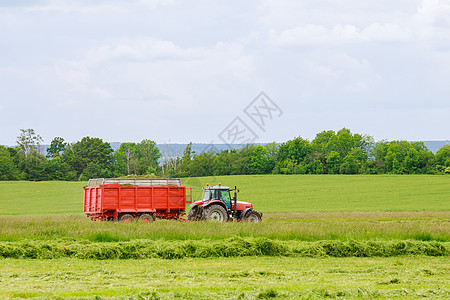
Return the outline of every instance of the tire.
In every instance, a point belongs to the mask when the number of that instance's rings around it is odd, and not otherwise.
[[[222,206],[218,205],[211,205],[211,206],[207,208],[204,212],[204,218],[206,221],[219,222],[224,222],[228,221],[228,216],[227,212]]]
[[[132,223],[134,221],[134,217],[133,216],[129,214],[124,214],[126,215],[122,215],[119,219],[119,221],[126,223]]]
[[[191,209],[190,210],[187,217],[189,221],[197,221],[201,220],[200,208],[197,206],[196,206]]]
[[[152,215],[148,214],[143,214],[139,216],[139,222],[144,223],[150,223],[154,221],[154,219]]]
[[[259,213],[255,211],[251,210],[252,211],[248,211],[245,216],[244,219],[245,222],[254,223],[260,223],[261,221],[261,217]]]

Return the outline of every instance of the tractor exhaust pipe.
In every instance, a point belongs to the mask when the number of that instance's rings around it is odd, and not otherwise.
[[[233,217],[235,218],[237,214],[237,188],[235,185],[234,194],[234,210]]]

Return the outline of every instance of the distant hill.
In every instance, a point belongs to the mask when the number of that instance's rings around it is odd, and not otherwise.
[[[448,140],[446,141],[423,141],[423,142],[428,149],[434,153],[435,153],[443,146],[450,143],[449,142]]]

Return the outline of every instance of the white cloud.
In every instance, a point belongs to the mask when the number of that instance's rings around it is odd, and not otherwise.
[[[19,4],[0,4],[0,27],[9,29],[0,31],[0,94],[9,102],[1,110],[0,127],[5,128],[42,127],[42,136],[62,136],[75,140],[88,134],[102,137],[108,140],[137,140],[143,137],[180,142],[188,140],[209,142],[262,89],[287,112],[271,136],[261,136],[265,140],[283,140],[298,135],[300,130],[309,130],[312,136],[324,126],[322,112],[327,109],[334,118],[326,126],[336,128],[355,121],[356,115],[365,115],[358,122],[370,124],[373,106],[388,111],[392,108],[414,107],[421,110],[429,107],[448,108],[450,57],[450,1],[392,0],[367,1],[347,0],[338,1],[274,0],[213,2],[207,1],[147,0],[52,1],[42,0]],[[447,134],[450,119],[438,119],[431,116],[437,126],[419,125],[438,136]],[[388,127],[363,133],[387,137]],[[401,114],[392,121],[392,127],[408,121]],[[4,144],[8,133],[2,130]],[[344,109],[351,109],[351,113],[341,114]],[[305,112],[304,118],[295,118]],[[403,138],[399,129],[397,138]],[[311,118],[311,112],[319,112]]]
[[[220,42],[210,48],[183,48],[171,42],[148,37],[122,39],[112,40],[98,47],[86,51],[85,55],[76,61],[64,61],[55,66],[56,74],[59,78],[69,84],[74,92],[90,94],[94,102],[96,97],[115,99],[132,99],[146,101],[162,101],[174,104],[174,109],[189,108],[205,101],[215,101],[215,99],[208,100],[205,96],[204,91],[214,89],[228,89],[230,84],[234,81],[240,81],[249,82],[254,76],[254,61],[251,55],[246,54],[243,46],[238,43],[226,43]]]
[[[375,23],[362,30],[361,34],[363,40],[373,42],[406,42],[414,40],[414,34],[410,28],[403,27],[398,24],[394,24],[390,23],[386,24]]]
[[[139,4],[148,8],[153,9],[154,9],[161,6],[165,6],[172,5],[176,3],[176,0],[138,0]]]
[[[122,38],[106,41],[102,45],[89,50],[88,51],[84,59],[89,64],[102,63],[106,61],[145,61],[161,59],[193,59],[201,57],[204,53],[203,49],[187,48],[182,48],[169,41],[148,37],[138,37],[134,38]]]
[[[172,5],[177,2],[174,0],[149,0],[127,1],[83,1],[61,0],[47,0],[40,4],[37,4],[26,7],[26,11],[41,11],[54,12],[73,13],[71,12],[89,14],[101,14],[115,12],[123,12],[131,9],[136,6],[147,9],[155,9],[162,6]]]
[[[294,25],[279,30],[272,28],[269,32],[269,41],[276,45],[331,45],[353,43],[379,43],[404,42],[425,43],[430,46],[437,49],[441,48],[446,49],[450,48],[450,0],[423,0],[414,11],[408,14],[403,12],[384,12],[373,16],[360,6],[361,14],[366,17],[365,23],[357,16],[348,16],[345,10],[336,12],[336,17],[325,20],[320,19],[317,23],[304,23],[309,18],[298,18]],[[270,3],[279,10],[289,8],[285,0],[284,5]],[[346,23],[340,23],[344,16],[347,16]]]
[[[361,34],[355,26],[351,25],[336,25],[331,28],[326,28],[325,26],[312,24],[307,24],[305,25],[285,30],[277,34],[274,30],[270,31],[270,38],[273,43],[282,45],[286,44],[311,45],[327,44],[344,43],[362,40]]]
[[[384,24],[374,23],[365,28],[359,28],[353,25],[347,24],[344,25],[338,24],[330,28],[321,25],[309,24],[285,30],[278,33],[273,30],[269,32],[269,39],[273,44],[282,45],[329,45],[355,43],[376,42],[404,42],[413,41],[414,35],[412,31],[408,28],[403,27],[397,24]]]

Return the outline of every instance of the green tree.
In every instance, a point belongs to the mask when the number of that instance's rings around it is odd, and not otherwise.
[[[450,167],[450,145],[448,144],[443,146],[436,152],[436,153],[435,157],[437,165],[448,167]]]
[[[237,170],[236,162],[238,158],[238,155],[237,150],[233,149],[229,150],[230,149],[226,149],[217,154],[215,158],[214,169],[214,174],[217,175],[229,175],[236,174]]]
[[[337,151],[331,150],[333,151],[328,152],[328,153],[326,157],[326,163],[328,174],[339,174],[340,167],[342,162],[342,159],[340,155]]]
[[[38,151],[40,154],[40,147],[43,140],[41,136],[35,133],[35,130],[30,128],[31,129],[20,129],[20,134],[17,138],[17,144],[20,150],[24,154],[26,158],[32,150]]]
[[[249,169],[249,174],[267,174],[271,172],[274,167],[275,163],[275,162],[269,154],[266,148],[260,145],[255,146],[251,147],[251,155],[250,157],[251,161]]]
[[[54,156],[59,156],[64,152],[67,145],[67,144],[62,137],[55,137],[52,141],[49,148],[47,148],[47,153],[46,157],[50,159],[56,157]]]
[[[47,164],[47,160],[45,156],[39,153],[35,150],[31,150],[26,156],[22,151],[20,154],[21,158],[19,162],[19,168],[22,172],[22,177],[27,180],[38,181],[49,180],[49,175],[45,171]]]
[[[278,161],[282,161],[286,159],[290,159],[294,161],[294,163],[298,164],[304,161],[304,160],[311,151],[311,146],[308,140],[299,137],[288,141],[280,145],[278,152]]]
[[[140,143],[136,145],[136,155],[138,159],[137,174],[139,175],[156,173],[159,166],[158,161],[161,155],[160,151],[157,146],[155,142],[147,139],[145,139]]]
[[[358,145],[354,145],[356,144],[353,136],[349,129],[344,128],[340,130],[339,130],[336,135],[330,137],[330,139],[327,145],[327,149],[330,151],[335,151],[339,153],[340,157],[345,157],[351,149]]]
[[[90,176],[96,177],[100,175],[107,177],[112,173],[112,155],[113,151],[109,143],[105,142],[99,138],[84,137],[82,140],[67,146],[65,151],[62,156],[63,160],[76,172],[77,176],[80,176],[90,163],[91,165],[88,171]],[[93,170],[100,170],[96,176],[93,172]]]
[[[194,152],[192,150],[192,142],[188,143],[190,144],[187,144],[183,152],[183,156],[182,156],[179,168],[180,173],[179,174],[180,177],[186,177],[190,176],[189,171],[189,167],[191,163],[193,156]]]
[[[234,161],[233,173],[237,175],[252,174],[252,165],[252,161],[253,151],[254,145],[245,145],[238,150],[235,162]]]
[[[349,153],[344,158],[342,163],[340,166],[339,170],[340,174],[357,174],[359,171],[359,166],[357,160],[353,154]]]
[[[20,179],[20,175],[19,171],[14,163],[13,159],[11,157],[10,153],[7,149],[7,148],[1,145],[0,146],[0,181],[11,180],[18,180]]]
[[[324,167],[321,161],[317,159],[315,159],[307,165],[306,170],[307,173],[310,174],[324,174]],[[295,172],[298,173],[300,172]]]
[[[407,156],[405,157],[404,164],[404,171],[409,174],[421,173],[419,167],[420,169],[420,158],[419,151],[418,151],[414,148],[409,148],[407,152]]]
[[[45,172],[47,175],[47,180],[62,180],[73,181],[78,179],[78,177],[75,171],[71,170],[70,166],[66,163],[63,160],[61,156],[57,155],[55,155],[52,159],[48,161],[45,167]]]
[[[104,165],[92,162],[89,162],[80,175],[79,180],[82,181],[86,181],[92,178],[105,178],[110,176],[110,170],[104,167]]]
[[[189,167],[189,170],[190,176],[195,177],[210,176],[214,175],[215,165],[215,152],[209,151],[211,152],[205,152],[198,155],[195,154],[191,163]]]
[[[386,160],[386,156],[388,151],[389,146],[389,142],[383,140],[378,142],[371,148],[368,162],[369,168],[369,173],[376,174],[382,174],[387,173],[389,168],[388,163]]]
[[[121,143],[120,148],[115,151],[114,156],[115,169],[118,176],[128,175],[133,174],[137,175],[138,165],[138,159],[137,148],[136,143]]]
[[[328,153],[329,149],[327,147],[332,137],[335,136],[335,132],[332,130],[328,130],[330,131],[323,131],[317,134],[313,141],[311,143],[311,154],[312,160],[316,160],[316,159],[321,161],[322,165],[326,165],[326,157]]]

